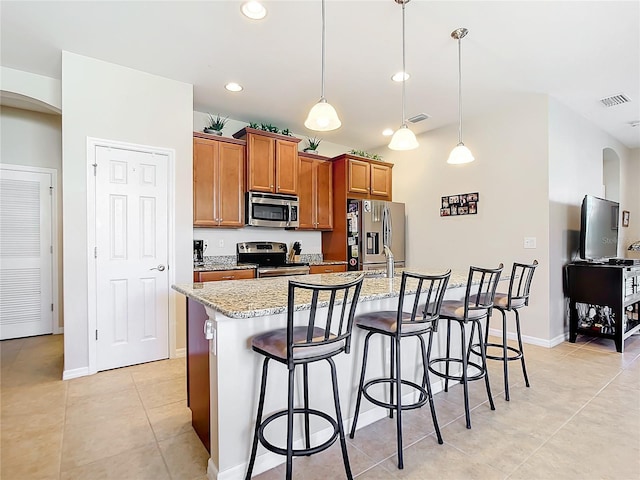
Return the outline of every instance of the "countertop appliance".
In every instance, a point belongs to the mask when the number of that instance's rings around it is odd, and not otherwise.
[[[384,253],[384,245],[388,246],[393,255],[395,269],[403,268],[405,264],[405,207],[403,203],[369,200],[347,200],[347,257],[349,270],[357,270],[386,269],[386,257]]]
[[[236,248],[238,264],[258,264],[257,277],[262,278],[289,275],[300,275],[309,274],[310,269],[308,263],[287,262],[287,247],[286,243],[276,242],[243,242],[237,244]]]
[[[246,211],[246,224],[251,226],[268,227],[294,228],[299,226],[299,201],[298,197],[294,195],[272,194],[251,192],[247,192],[245,205]]]
[[[193,240],[193,258],[194,266],[200,266],[204,265],[204,240]]]

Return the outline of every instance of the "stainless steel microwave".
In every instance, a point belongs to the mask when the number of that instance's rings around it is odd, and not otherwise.
[[[246,224],[252,226],[271,227],[294,228],[299,226],[299,201],[297,196],[292,195],[272,194],[251,192],[247,192],[245,205],[246,211]]]

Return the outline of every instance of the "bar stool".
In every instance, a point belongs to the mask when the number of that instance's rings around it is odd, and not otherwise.
[[[448,380],[455,380],[463,384],[466,427],[471,428],[469,403],[468,382],[484,378],[491,410],[495,410],[488,375],[486,361],[486,353],[482,331],[481,320],[490,316],[493,305],[496,288],[504,265],[500,264],[496,269],[483,268],[471,266],[469,270],[465,296],[463,300],[451,300],[443,301],[441,309],[440,317],[447,320],[446,356],[429,360],[429,371],[445,380],[444,391],[448,392]],[[461,351],[459,357],[451,357],[451,327],[453,321],[459,325],[461,334]],[[476,327],[478,331],[478,348],[481,363],[469,361]],[[451,372],[450,367],[451,363],[461,364],[461,372]],[[471,333],[467,343],[465,328],[471,322]],[[428,354],[430,359],[433,336],[429,336]],[[444,364],[445,368],[444,373],[435,367]],[[473,370],[471,376],[469,372],[470,366]]]
[[[328,449],[339,437],[347,478],[352,479],[347,452],[339,400],[336,370],[332,357],[342,352],[349,353],[354,315],[362,285],[363,274],[346,282],[318,285],[289,280],[288,292],[287,327],[265,332],[252,338],[252,349],[265,357],[263,364],[260,392],[252,449],[246,479],[251,478],[257,452],[258,440],[267,450],[286,456],[286,480],[292,479],[292,461],[294,456],[310,455]],[[308,376],[308,364],[325,359],[330,365],[336,416],[335,420],[326,413],[309,407]],[[267,380],[269,360],[274,360],[288,367],[288,399],[287,408],[262,418]],[[311,415],[322,418],[332,426],[334,431],[330,438],[320,445],[311,447],[309,423]],[[278,447],[265,439],[264,430],[273,421],[283,416],[287,416],[287,429],[286,448]],[[304,415],[305,448],[293,450],[293,433],[294,415]],[[294,407],[295,368],[298,364],[303,366],[303,408]],[[294,315],[298,325],[300,316],[309,313],[302,327],[294,325]],[[296,310],[299,303],[311,305],[307,312]]]
[[[391,419],[395,410],[396,417],[398,460],[398,468],[403,469],[402,434],[402,411],[419,408],[429,401],[438,443],[443,444],[437,420],[428,373],[428,360],[423,335],[436,330],[440,309],[451,272],[450,270],[441,275],[422,275],[403,271],[397,311],[379,311],[358,315],[355,320],[356,326],[368,332],[365,338],[363,360],[354,417],[349,438],[354,438],[361,402],[363,396],[375,405],[389,409]],[[391,346],[390,365],[390,377],[377,378],[365,382],[369,343],[372,334],[379,334],[389,337]],[[416,337],[421,345],[423,364],[423,376],[421,385],[411,381],[401,379],[401,339],[407,337]],[[377,384],[390,384],[390,399],[386,401],[374,398],[367,390]],[[401,385],[410,386],[419,393],[419,400],[410,404],[402,404]],[[416,291],[411,312],[403,311],[405,294]],[[411,278],[411,286],[406,285]]]
[[[486,354],[486,358],[494,360],[499,360],[503,362],[505,391],[505,400],[509,401],[508,361],[521,360],[521,364],[526,387],[530,386],[526,370],[519,318],[519,309],[528,305],[532,278],[538,263],[536,259],[532,264],[513,263],[508,293],[495,293],[494,308],[500,311],[502,315],[502,343],[488,343],[489,317],[487,321],[487,327],[485,333],[485,347],[502,348],[502,356]],[[518,349],[507,345],[507,326],[506,311],[513,311],[515,315],[515,322],[518,345]],[[478,353],[476,344],[474,348],[474,353]],[[516,355],[509,356],[509,352]]]

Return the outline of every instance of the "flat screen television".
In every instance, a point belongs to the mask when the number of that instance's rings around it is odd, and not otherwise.
[[[589,195],[585,195],[582,203],[581,212],[580,251],[580,258],[591,261],[601,261],[617,257],[619,203]]]

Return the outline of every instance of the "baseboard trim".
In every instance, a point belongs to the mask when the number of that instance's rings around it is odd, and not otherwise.
[[[522,335],[522,339],[523,343],[539,346],[547,348],[552,348],[564,342],[568,337],[568,333],[564,333],[549,340],[531,336]],[[489,334],[495,336],[502,337],[502,329],[489,329]],[[507,332],[507,338],[511,340],[517,340],[516,332]]]
[[[80,377],[87,376],[89,375],[89,368],[87,367],[84,367],[80,368],[72,369],[68,370],[64,370],[63,373],[62,379],[67,380]]]
[[[63,333],[64,328],[59,326],[56,326],[54,329],[53,334],[63,334],[64,332]]]
[[[173,358],[181,358],[186,357],[186,347],[184,348],[180,348],[175,350],[175,354]]]

